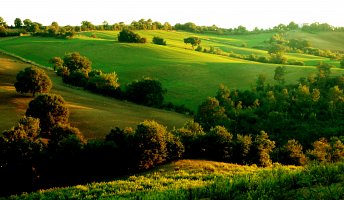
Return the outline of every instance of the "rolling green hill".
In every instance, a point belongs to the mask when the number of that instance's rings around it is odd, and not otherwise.
[[[153,119],[171,128],[175,127],[181,127],[189,118],[183,115],[172,112],[141,106],[132,103],[116,100],[112,98],[105,97],[88,92],[81,89],[68,86],[62,82],[61,78],[56,76],[51,70],[45,70],[53,82],[53,88],[51,92],[59,94],[67,101],[70,112],[70,120],[71,124],[79,128],[87,138],[100,138],[109,133],[111,128],[118,126],[123,128],[127,126],[133,126],[147,119]],[[0,54],[0,117],[1,121],[0,126],[0,131],[11,128],[18,119],[24,114],[28,104],[32,97],[30,96],[24,96],[17,93],[13,85],[17,73],[24,68],[31,65],[21,62],[10,57]]]
[[[0,40],[0,49],[20,56],[45,66],[49,66],[48,60],[52,57],[57,56],[63,57],[68,52],[78,51],[92,60],[94,68],[103,70],[107,72],[114,71],[119,75],[119,80],[122,86],[136,79],[147,76],[159,79],[167,90],[166,100],[179,105],[184,104],[195,111],[197,107],[207,96],[212,96],[221,83],[233,88],[247,89],[254,85],[258,74],[265,74],[270,82],[273,82],[273,76],[275,67],[280,65],[260,63],[231,58],[223,56],[193,51],[190,45],[185,45],[182,39],[195,34],[202,39],[202,46],[206,48],[212,46],[227,51],[233,51],[234,53],[267,55],[266,51],[250,48],[261,44],[266,40],[270,38],[271,34],[265,34],[238,36],[221,36],[172,31],[136,31],[151,42],[152,37],[159,36],[167,40],[167,46],[162,46],[151,44],[135,44],[117,43],[117,31],[105,31],[101,32],[84,32],[75,38],[70,40],[38,37],[20,37],[9,40]],[[311,66],[287,66],[286,82],[294,82],[302,76],[306,76],[310,73],[315,72],[315,68]],[[308,64],[314,65],[319,61],[329,59],[314,56],[299,54],[288,54],[289,59],[301,60]],[[243,43],[247,43],[249,47],[239,47]],[[342,73],[342,70],[332,70],[336,73]],[[94,33],[98,38],[89,37]]]
[[[277,164],[270,168],[259,168],[255,166],[244,166],[233,164],[200,160],[181,160],[160,167],[147,173],[133,175],[127,178],[106,182],[86,184],[63,188],[54,188],[46,190],[42,190],[33,193],[10,197],[9,199],[121,199],[340,199],[344,198],[343,175],[341,172],[344,168],[344,163],[328,164],[309,166],[304,168],[292,166],[282,166]]]
[[[290,32],[287,34],[287,38],[305,39],[311,42],[312,46],[322,49],[337,50],[344,51],[344,32],[330,32],[310,33],[298,31],[294,31],[296,32]]]

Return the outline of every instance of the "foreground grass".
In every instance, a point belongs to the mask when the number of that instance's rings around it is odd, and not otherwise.
[[[88,138],[101,138],[110,132],[111,128],[117,127],[135,126],[139,123],[147,119],[153,119],[171,128],[176,127],[181,127],[189,118],[186,116],[172,112],[141,106],[127,102],[121,101],[91,93],[82,89],[68,86],[62,82],[61,77],[57,77],[51,70],[45,70],[53,82],[53,87],[51,93],[60,94],[67,102],[70,113],[70,121],[72,125],[78,127],[84,134]],[[27,108],[28,103],[32,100],[32,96],[24,96],[17,93],[13,85],[15,81],[16,74],[21,70],[31,65],[19,61],[7,56],[0,54],[0,117],[1,121],[0,126],[0,134],[3,130],[11,128],[19,118],[24,115]]]
[[[9,199],[344,199],[344,163],[315,165],[308,166],[304,168],[291,166],[283,166],[276,164],[270,168],[259,168],[255,166],[245,166],[207,161],[193,160],[182,160],[163,166],[148,173],[128,177],[126,179],[100,183],[93,183],[64,188],[56,188],[18,196],[13,196]]]
[[[74,39],[67,40],[61,39],[33,37],[22,37],[6,40],[0,40],[0,49],[20,56],[45,66],[49,66],[48,60],[52,57],[57,56],[63,57],[68,52],[78,51],[92,60],[94,69],[101,69],[107,72],[115,71],[119,76],[121,87],[134,80],[147,76],[159,79],[167,90],[166,99],[178,105],[184,105],[196,111],[198,105],[207,97],[213,95],[221,83],[227,85],[231,88],[248,89],[254,85],[258,74],[266,74],[268,82],[273,83],[274,69],[280,65],[259,63],[216,55],[193,51],[191,46],[183,43],[183,38],[193,35],[199,36],[202,40],[202,46],[208,48],[212,46],[227,51],[244,54],[252,54],[267,55],[266,51],[251,48],[260,45],[272,35],[270,34],[260,34],[252,36],[228,36],[206,35],[172,31],[137,31],[150,42],[152,37],[159,36],[167,40],[167,46],[162,46],[151,44],[125,44],[117,42],[117,31],[108,31],[104,32],[95,32],[98,38],[91,38],[92,32],[84,32]],[[317,70],[312,66],[287,66],[286,83],[295,83],[301,77],[305,77]],[[328,59],[320,57],[298,54],[288,54],[289,59],[301,60],[311,65],[315,65],[319,61]],[[344,70],[336,69],[334,73],[342,73]],[[247,43],[249,47],[241,47],[241,43]]]

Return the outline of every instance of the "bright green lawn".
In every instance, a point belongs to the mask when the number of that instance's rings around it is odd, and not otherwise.
[[[183,44],[183,38],[196,34],[183,32],[169,31],[136,31],[141,35],[151,41],[152,37],[157,36],[165,38],[167,42],[167,46],[162,46],[151,44],[134,44],[118,43],[116,39],[118,32],[112,31],[106,32],[95,32],[98,38],[91,38],[92,32],[83,33],[75,39],[66,40],[62,39],[31,37],[22,37],[10,40],[0,41],[0,49],[2,49],[43,65],[49,66],[48,60],[52,57],[57,56],[63,57],[67,52],[77,51],[91,59],[93,63],[93,68],[101,69],[108,72],[115,71],[119,76],[119,80],[122,86],[136,79],[139,79],[144,76],[148,76],[159,79],[167,90],[166,100],[179,105],[184,104],[188,107],[196,110],[197,106],[208,96],[212,96],[217,91],[218,85],[222,83],[232,88],[249,88],[254,84],[258,74],[264,74],[268,76],[268,81],[273,82],[273,76],[275,67],[280,65],[257,63],[244,60],[230,58],[226,56],[221,56],[192,51],[191,46]],[[204,47],[210,46],[231,48],[242,53],[246,51],[247,54],[256,53],[266,54],[266,51],[229,45],[225,42],[231,41],[236,44],[240,44],[244,41],[249,43],[249,36],[235,36],[198,35],[202,40]],[[309,66],[305,67],[301,66],[288,66],[286,78],[288,82],[294,82],[302,76],[306,76],[310,73],[315,72],[315,68]],[[293,59],[316,63],[324,58],[306,55],[293,54],[289,56]],[[263,34],[254,37],[253,42],[249,45],[259,44],[259,42],[265,38],[270,38],[270,34]],[[336,71],[341,73],[344,71]]]

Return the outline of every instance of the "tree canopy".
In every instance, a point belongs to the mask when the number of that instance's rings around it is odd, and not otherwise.
[[[68,122],[69,115],[69,111],[64,100],[60,95],[52,94],[43,94],[38,96],[30,102],[28,107],[26,111],[26,116],[34,117],[40,119],[41,126],[42,132],[49,132],[51,129],[53,127],[59,123],[64,124]]]
[[[16,89],[17,92],[24,93],[32,93],[33,97],[37,92],[42,93],[48,93],[52,87],[52,83],[49,77],[45,73],[43,70],[36,67],[28,67],[18,73],[16,77],[16,81],[14,85]]]

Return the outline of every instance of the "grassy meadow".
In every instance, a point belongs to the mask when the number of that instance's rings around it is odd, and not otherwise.
[[[317,165],[312,165],[304,167],[286,166],[282,166],[278,164],[268,168],[261,168],[254,166],[244,166],[233,164],[200,160],[181,160],[157,168],[151,171],[130,176],[124,179],[97,183],[92,183],[63,188],[54,188],[46,190],[42,190],[33,193],[10,197],[10,199],[342,199],[344,196],[343,178],[344,163]]]
[[[61,39],[37,37],[19,37],[0,41],[0,49],[11,53],[45,66],[52,66],[47,62],[51,57],[58,56],[63,57],[66,53],[76,51],[90,58],[95,69],[101,69],[107,72],[115,71],[119,76],[119,80],[122,86],[136,79],[146,76],[157,78],[167,90],[166,99],[178,105],[184,105],[194,110],[208,96],[212,96],[222,82],[231,88],[248,89],[254,85],[258,74],[265,74],[269,82],[273,83],[274,68],[280,65],[254,62],[217,55],[193,51],[190,45],[183,44],[183,39],[189,36],[195,35],[201,38],[203,47],[208,48],[212,46],[226,52],[231,51],[235,53],[248,54],[267,55],[268,52],[251,47],[264,45],[265,41],[271,37],[272,33],[238,36],[222,36],[206,34],[198,34],[176,31],[136,31],[143,37],[148,38],[149,44],[135,44],[117,43],[117,31],[97,31],[93,32],[83,32],[74,39]],[[302,76],[315,72],[315,66],[295,66],[287,65],[286,82],[295,82]],[[320,61],[329,61],[329,59],[315,56],[300,54],[287,54],[288,59],[304,61],[308,65],[314,65]],[[167,41],[167,46],[160,46],[149,43],[155,35],[161,37]],[[333,73],[343,73],[341,69],[333,69]],[[245,43],[248,47],[240,47]],[[96,38],[91,37],[95,33]],[[338,65],[338,61],[333,64]]]
[[[141,106],[131,103],[117,100],[88,92],[82,89],[69,86],[62,82],[61,77],[57,77],[51,70],[44,70],[53,81],[53,87],[51,93],[59,94],[66,100],[70,113],[70,123],[80,129],[83,134],[88,138],[101,138],[110,132],[110,129],[117,126],[123,128],[129,126],[133,126],[147,119],[153,119],[171,128],[175,127],[181,127],[189,118],[183,115],[172,112]],[[26,67],[30,66],[30,64],[24,63],[6,55],[0,54],[0,117],[1,121],[0,126],[0,131],[11,128],[20,117],[25,114],[28,104],[32,99],[32,97],[18,94],[14,87],[15,77],[18,72]]]

